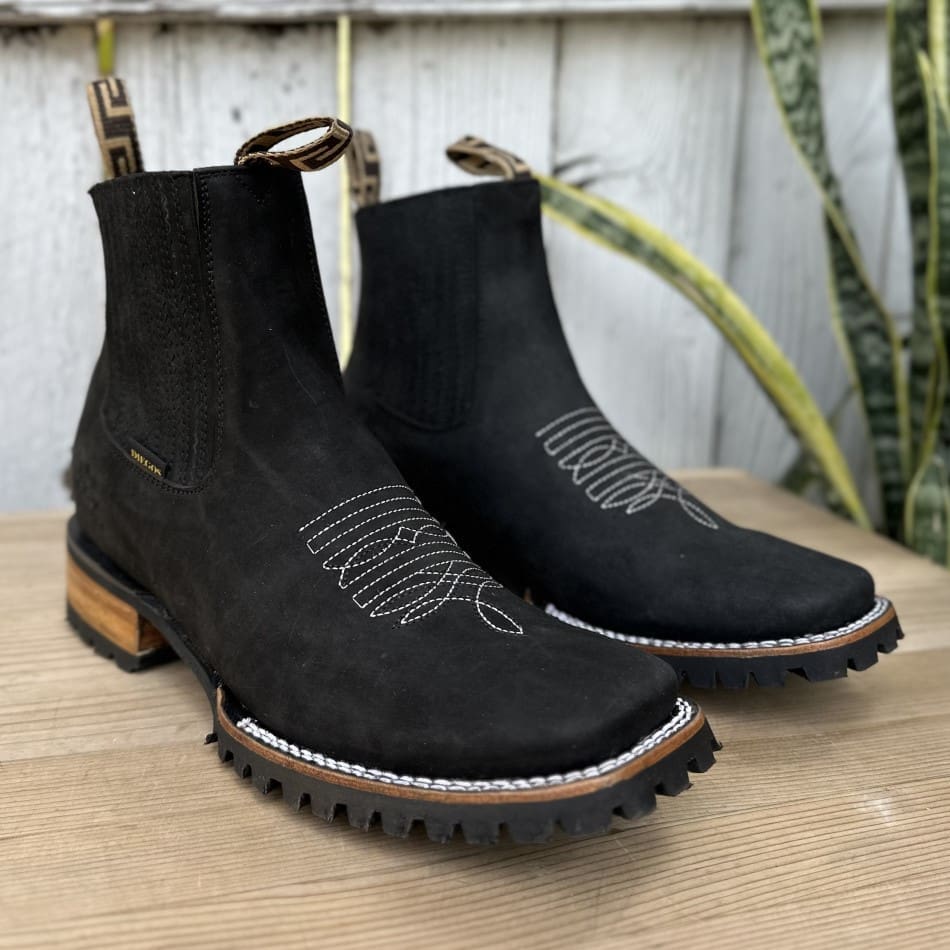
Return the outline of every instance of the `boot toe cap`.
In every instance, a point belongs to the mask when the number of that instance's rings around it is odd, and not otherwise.
[[[268,730],[284,740],[339,760],[402,774],[439,779],[480,779],[529,778],[588,768],[625,752],[672,718],[677,708],[677,679],[670,666],[640,651],[590,632],[574,630],[523,604],[523,635],[509,635],[482,627],[440,631],[434,620],[431,647],[421,651],[398,629],[386,649],[387,676],[364,676],[363,665],[338,663],[339,675],[332,691],[313,691],[309,658],[302,658],[287,675],[288,665],[280,659],[281,690],[273,689],[271,677],[242,678],[249,688],[241,691],[248,713]],[[258,673],[268,665],[263,655],[256,668]],[[324,655],[311,661],[325,666]]]
[[[852,563],[763,534],[750,532],[748,550],[736,566],[732,582],[724,589],[724,595],[714,600],[717,606],[716,628],[733,640],[767,640],[807,636],[831,632],[854,622],[871,610],[875,602],[874,580],[866,570]]]
[[[869,613],[875,607],[875,588],[872,576],[858,565],[758,532],[734,528],[700,536],[700,541],[690,545],[658,544],[650,559],[639,558],[631,572],[620,557],[612,558],[612,569],[599,571],[600,586],[575,584],[555,599],[555,605],[580,620],[603,629],[634,636],[691,643],[743,643],[809,636],[839,630]]]

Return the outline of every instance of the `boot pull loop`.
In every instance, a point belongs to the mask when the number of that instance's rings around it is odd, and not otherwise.
[[[348,147],[352,137],[352,129],[343,121],[334,117],[309,117],[263,131],[247,140],[238,150],[235,156],[235,164],[240,165],[260,162],[306,172],[322,169],[336,162]],[[281,151],[270,151],[273,146],[301,133],[324,128],[328,130],[317,139],[301,146]]]
[[[356,206],[360,208],[379,203],[380,198],[381,173],[379,152],[373,135],[368,130],[354,129],[351,147],[346,151],[346,159],[349,176],[351,195]]]
[[[87,85],[86,90],[93,123],[102,156],[106,178],[113,178],[144,171],[133,112],[124,82],[116,77],[97,79]]]
[[[446,155],[455,164],[463,170],[474,175],[499,177],[509,180],[522,179],[532,177],[531,169],[522,159],[510,152],[492,145],[484,140],[474,136],[465,136],[446,148]]]

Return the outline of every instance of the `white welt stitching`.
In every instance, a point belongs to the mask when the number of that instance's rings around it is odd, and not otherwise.
[[[515,791],[560,786],[605,775],[641,757],[686,726],[698,714],[698,708],[684,698],[677,698],[674,714],[669,720],[626,752],[587,768],[566,773],[535,777],[487,780],[439,779],[398,774],[334,759],[288,742],[265,729],[249,716],[236,722],[237,728],[257,740],[290,756],[328,770],[390,785],[459,792]]]
[[[771,640],[723,643],[682,641],[660,639],[624,634],[591,625],[560,610],[552,604],[547,604],[546,613],[565,623],[617,640],[636,645],[667,649],[674,648],[714,650],[767,649],[805,645],[824,642],[848,635],[879,618],[891,607],[890,601],[882,597],[876,597],[874,607],[867,614],[855,621],[839,629],[801,637]]]

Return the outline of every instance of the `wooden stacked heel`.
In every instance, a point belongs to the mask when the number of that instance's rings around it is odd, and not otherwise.
[[[70,552],[67,556],[67,619],[81,638],[95,649],[99,655],[112,660],[123,670],[135,672],[174,658],[174,653],[157,629],[132,606],[110,591],[82,568]]]

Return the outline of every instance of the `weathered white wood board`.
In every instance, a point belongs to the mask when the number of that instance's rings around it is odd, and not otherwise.
[[[554,91],[558,27],[554,22],[492,21],[481,23],[444,21],[438,23],[360,24],[354,31],[354,60],[353,123],[372,130],[381,152],[383,199],[387,199],[447,186],[477,181],[454,166],[445,156],[445,147],[464,134],[476,134],[512,150],[544,169],[551,161],[551,130],[555,120]]]
[[[550,19],[433,19],[355,23],[353,30],[353,120],[374,130],[383,152],[383,195],[392,197],[469,180],[444,159],[444,146],[468,131],[510,147],[540,169],[560,168],[562,176],[620,201],[664,229],[734,283],[790,354],[825,408],[831,408],[847,382],[829,330],[819,203],[782,134],[744,18],[679,15]],[[5,386],[0,402],[0,509],[44,507],[66,501],[60,478],[102,329],[103,283],[95,219],[85,191],[99,176],[99,160],[86,112],[82,84],[95,73],[95,54],[89,25],[8,31],[0,35],[0,127],[14,131],[19,148],[0,158],[0,204],[7,222],[0,238],[0,370]],[[556,293],[582,373],[611,416],[642,450],[664,465],[725,463],[776,478],[794,455],[794,443],[752,381],[705,319],[644,269],[551,225],[547,231]],[[117,24],[117,72],[128,79],[149,169],[228,163],[241,139],[276,120],[335,109],[335,27],[325,22],[278,27],[127,21]],[[908,254],[902,185],[893,157],[882,15],[871,13],[831,17],[826,28],[826,99],[831,147],[870,267],[892,306],[905,314],[908,304]],[[306,176],[316,239],[332,319],[337,322],[339,169]],[[849,456],[859,470],[868,467],[857,417],[843,426]]]
[[[104,284],[97,226],[85,191],[95,180],[100,160],[95,140],[90,131],[83,86],[95,69],[95,53],[88,28],[72,27],[58,30],[48,29],[0,36],[0,127],[11,146],[0,151],[0,384],[0,509],[38,507],[62,502],[66,495],[60,477],[65,469],[85,383],[101,342]]]
[[[369,19],[499,16],[589,16],[607,14],[682,11],[710,13],[745,13],[748,7],[746,0],[0,0],[0,23],[66,22],[104,16],[167,18],[230,21],[309,21],[343,14]],[[822,0],[822,9],[883,9],[886,0]]]

